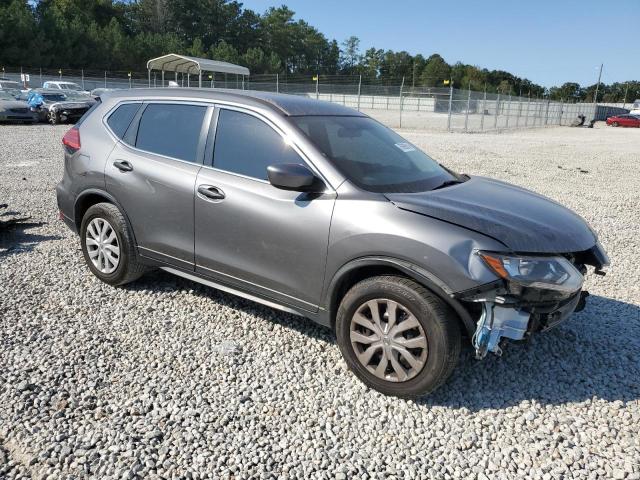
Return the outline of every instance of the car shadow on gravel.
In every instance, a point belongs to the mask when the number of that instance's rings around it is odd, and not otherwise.
[[[212,301],[227,307],[236,309],[271,323],[277,323],[286,328],[291,329],[317,340],[332,344],[336,343],[334,334],[332,330],[317,324],[307,318],[287,313],[202,284],[188,280],[161,270],[157,270],[143,276],[140,280],[120,287],[131,291],[152,290],[162,288],[192,290],[195,295],[206,297]]]
[[[640,306],[599,296],[590,296],[585,311],[574,314],[567,322],[548,332],[534,336],[530,343],[514,343],[508,344],[502,357],[490,355],[482,361],[475,361],[471,347],[464,349],[458,366],[448,382],[431,395],[417,400],[417,404],[425,406],[445,406],[472,410],[497,409],[516,405],[525,400],[544,405],[553,405],[602,399],[608,401],[637,401],[640,397]]]
[[[22,216],[17,212],[10,211],[0,214],[0,258],[19,253],[27,252],[33,250],[37,244],[46,241],[61,239],[63,237],[56,235],[42,235],[29,232],[30,229],[40,227],[47,224],[47,222],[38,222],[28,221],[31,217]]]
[[[573,315],[569,320],[555,329],[535,336],[530,343],[510,343],[501,358],[491,355],[481,361],[475,360],[470,345],[464,348],[458,365],[450,379],[433,394],[414,400],[417,405],[425,407],[442,406],[472,410],[498,409],[516,405],[526,400],[545,405],[563,404],[597,399],[629,401],[640,399],[640,323],[640,306],[598,296],[591,296],[584,311]],[[158,270],[123,288],[131,290],[185,289],[227,307],[236,309],[266,321],[274,323],[337,347],[333,331],[302,317],[291,315],[221,291]]]

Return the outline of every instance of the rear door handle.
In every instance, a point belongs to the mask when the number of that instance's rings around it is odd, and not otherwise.
[[[124,172],[132,171],[133,170],[133,166],[128,161],[124,161],[118,160],[113,163],[114,166],[121,171]]]
[[[214,186],[208,185],[200,185],[197,190],[199,194],[200,194],[208,199],[213,200],[221,200],[225,198],[224,192],[218,188]]]

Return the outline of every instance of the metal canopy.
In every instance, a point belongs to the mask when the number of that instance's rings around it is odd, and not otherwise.
[[[177,72],[189,74],[200,74],[203,72],[217,72],[241,75],[249,75],[249,69],[244,67],[226,62],[174,54],[168,54],[163,56],[151,59],[147,63],[147,70],[159,70],[171,72]]]

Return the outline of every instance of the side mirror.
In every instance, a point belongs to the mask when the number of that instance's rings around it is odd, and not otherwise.
[[[316,176],[310,169],[303,165],[299,164],[275,164],[267,167],[268,179],[272,186],[280,189],[303,192],[320,192],[324,190],[324,184],[321,179]]]

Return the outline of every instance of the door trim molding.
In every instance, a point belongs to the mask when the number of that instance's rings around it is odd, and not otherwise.
[[[230,287],[201,277],[181,270],[170,267],[159,267],[163,270],[173,274],[198,283],[244,298],[266,306],[299,316],[306,316],[306,315],[295,309],[270,300],[265,299],[261,297],[250,294],[241,290]]]

